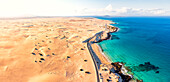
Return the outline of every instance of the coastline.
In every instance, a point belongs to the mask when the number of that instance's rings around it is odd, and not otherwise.
[[[131,18],[133,17],[121,18],[117,17],[119,18],[112,17],[108,18],[102,17],[100,18],[99,16],[99,19],[111,20],[120,23],[118,24],[112,24],[110,25],[116,26],[120,28],[120,31],[111,35],[113,35],[112,40],[104,41],[98,44],[103,48],[103,51],[107,57],[108,56],[113,62],[120,62],[120,63],[122,66],[122,68],[127,68],[125,69],[129,71],[128,72],[123,69],[122,73],[126,73],[133,75],[133,78],[136,79],[146,81],[162,81],[160,80],[167,81],[168,79],[168,70],[163,69],[167,67],[163,67],[169,64],[167,62],[170,60],[166,60],[166,59],[169,47],[162,44],[169,44],[169,42],[166,42],[169,38],[162,40],[163,39],[160,40],[159,38],[163,38],[161,35],[167,36],[164,34],[160,34],[159,37],[153,37],[154,35],[154,32],[150,29],[154,29],[154,26],[157,25],[158,22],[156,21],[152,18],[144,18],[140,19],[141,18],[135,17],[132,21]],[[170,25],[164,25],[163,21],[161,21],[162,17],[155,17],[155,19],[158,19],[160,26],[162,23],[164,28],[165,26],[165,28]],[[147,23],[151,25],[146,25],[146,27],[143,27],[143,23],[144,25],[145,23],[144,19],[152,21]],[[143,32],[146,31],[146,35],[148,35],[148,37],[152,37],[154,38],[150,38],[144,37]],[[162,57],[161,54],[165,54],[166,55],[164,58],[160,58]],[[155,31],[162,29],[160,28],[155,28]],[[143,43],[146,44],[148,45],[146,46],[144,46]],[[162,66],[162,64],[163,63],[166,65]],[[159,31],[163,33],[165,31]],[[158,51],[156,50],[160,50],[158,55]],[[165,19],[163,20],[170,21],[166,19]],[[131,22],[133,21],[133,25]],[[147,77],[151,76],[150,77],[150,78]],[[138,20],[140,21],[135,21]]]
[[[97,43],[101,42],[101,41],[110,39],[111,38],[111,34],[109,34],[115,32],[119,29],[117,27],[109,26],[105,25],[105,31],[103,31],[99,32],[87,39],[88,40],[83,41],[83,43],[87,43],[87,46],[89,51],[94,63],[97,75],[97,77],[98,81],[96,82],[104,82],[111,81],[118,82],[116,81],[122,82],[122,77],[117,73],[115,73],[114,67],[111,62],[103,52],[102,54],[102,48],[100,48],[100,47]]]
[[[108,26],[109,28],[106,27],[108,30],[109,29],[109,31],[101,33],[102,35],[99,34],[97,32],[98,35],[94,35],[97,37],[96,39],[92,39],[95,37],[93,36],[93,38],[91,38],[93,43],[91,43],[93,50],[93,51],[98,54],[96,54],[100,60],[102,66],[103,64],[108,66],[108,69],[111,69],[113,68],[118,72],[114,72],[116,76],[117,75],[119,78],[119,82],[124,81],[128,81],[132,80],[133,76],[133,75],[126,73],[129,71],[123,66],[125,65],[119,62],[112,62],[107,55],[102,52],[102,48],[98,43],[104,40],[108,40],[111,39],[112,35],[109,33],[113,33],[118,31],[120,29],[114,26]],[[100,40],[97,36],[103,37],[104,33],[108,35],[106,36],[108,37],[100,38]],[[140,80],[136,79],[136,81],[142,82],[142,80]],[[111,31],[110,31],[110,28],[112,29],[115,29]],[[112,67],[110,68],[110,64]],[[99,72],[100,74],[100,70],[99,68]],[[96,63],[96,60],[95,61]]]
[[[95,45],[97,45],[99,50],[102,55],[103,57],[104,55],[104,57],[107,61],[107,62],[111,63],[112,62],[109,58],[109,57],[106,56],[102,51],[102,49],[100,45],[96,43]]]
[[[111,24],[112,21],[93,18],[79,18],[73,17],[69,18],[65,17],[60,17],[56,18],[35,18],[37,19],[32,18],[31,19],[5,20],[0,22],[5,22],[0,25],[7,24],[1,29],[2,34],[5,33],[5,38],[4,36],[0,36],[1,37],[2,47],[5,52],[0,52],[2,53],[0,61],[5,61],[0,63],[5,65],[1,67],[1,72],[5,74],[0,76],[8,76],[9,78],[5,77],[0,80],[5,81],[7,80],[16,82],[18,78],[22,81],[29,81],[27,82],[38,81],[44,82],[46,81],[55,82],[56,80],[61,81],[70,82],[74,82],[78,80],[85,81],[94,82],[98,81],[107,82],[111,80],[117,82],[115,81],[120,81],[125,78],[121,78],[119,66],[117,63],[112,63],[109,58],[102,52],[102,48],[97,43],[102,42],[100,41],[111,39],[111,34],[109,33],[115,32],[119,29],[115,27],[109,25],[104,27],[104,24]],[[15,76],[8,73],[16,74],[13,71],[17,72],[20,76],[15,78],[11,78]],[[91,49],[87,49],[88,45],[84,44],[88,42]],[[4,62],[17,62],[13,64],[7,63]],[[8,58],[2,54],[7,54]],[[21,67],[18,71],[16,67]],[[26,79],[21,79],[20,75],[21,76]],[[19,71],[24,68],[26,70]],[[91,51],[90,54],[92,55],[89,55],[89,50]],[[8,29],[12,30],[7,32]],[[90,39],[89,36],[93,36]],[[13,42],[17,42],[14,45]],[[11,57],[15,57],[12,60]],[[26,60],[23,58],[29,58]],[[27,69],[31,67],[33,69]],[[24,64],[27,63],[27,65]],[[82,42],[84,43],[79,43]]]
[[[107,61],[107,62],[112,63],[111,59],[109,59],[109,57],[103,52],[102,51],[102,47],[97,43],[94,44],[97,45],[99,50],[101,54]],[[127,70],[126,69],[122,63],[118,63],[121,65],[122,65],[121,71],[123,74],[128,75],[132,78],[133,78],[133,75],[126,73],[129,71]]]

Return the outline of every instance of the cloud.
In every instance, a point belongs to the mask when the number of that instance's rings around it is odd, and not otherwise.
[[[157,8],[153,9],[149,9],[135,8],[124,7],[116,9],[113,9],[111,4],[110,4],[104,8],[98,9],[89,9],[87,8],[83,9],[80,11],[78,12],[81,12],[81,15],[103,15],[118,16],[165,16],[170,15],[170,11],[165,10],[163,9]]]
[[[164,10],[162,9],[142,9],[130,8],[124,7],[120,9],[116,9],[115,11],[117,14],[118,15],[131,16],[151,16],[156,15],[154,16],[159,15],[164,15],[168,13]]]
[[[110,4],[107,6],[106,6],[105,10],[110,11],[114,10],[112,9],[112,5]]]

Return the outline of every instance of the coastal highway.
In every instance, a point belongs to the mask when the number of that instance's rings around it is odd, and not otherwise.
[[[104,32],[102,31],[95,34],[95,35],[89,38],[82,42],[83,43],[87,43],[87,47],[92,58],[95,66],[97,79],[97,82],[100,82],[99,75],[99,71],[98,73],[99,69],[98,71],[99,66],[97,64],[94,56],[95,54],[91,46],[92,43],[90,43],[94,41],[91,41],[93,38],[98,37]],[[94,40],[98,39],[100,38],[97,38]],[[98,60],[100,61],[99,58]]]
[[[99,58],[97,56],[93,50],[91,44],[93,43],[91,42],[95,42],[90,40],[94,38],[96,39],[94,40],[100,40],[101,38],[101,36],[103,32],[102,30],[101,32],[97,33],[92,37],[86,40],[87,43],[87,47],[93,60],[95,66],[97,78],[97,82],[100,82],[99,73],[99,69],[98,69],[101,63]],[[98,63],[97,64],[97,62],[98,62]]]
[[[83,43],[87,43],[87,47],[93,60],[95,66],[97,78],[97,82],[100,82],[99,74],[99,70],[101,62],[99,58],[98,58],[96,54],[93,50],[91,44],[93,44],[93,42],[97,41],[95,42],[100,42],[104,40],[110,39],[111,35],[110,33],[116,32],[118,29],[119,28],[115,28],[117,29],[112,32],[108,32],[107,35],[108,36],[104,39],[101,39],[102,35],[104,32],[104,31],[99,32],[95,34],[95,35],[84,41],[83,42]],[[96,39],[93,41],[91,41],[94,37]]]
[[[88,40],[87,45],[88,49],[93,60],[95,66],[97,77],[97,82],[100,82],[99,76],[98,67],[95,59],[93,55],[94,53],[91,46],[91,42],[90,44]]]

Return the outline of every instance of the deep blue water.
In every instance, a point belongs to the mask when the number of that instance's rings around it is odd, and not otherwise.
[[[115,26],[121,29],[117,32],[112,34],[113,36],[111,40],[107,40],[100,43],[99,44],[103,49],[105,54],[114,62],[122,62],[126,64],[124,65],[128,67],[132,70],[131,74],[132,72],[136,78],[141,79],[145,82],[170,82],[170,17],[106,17],[108,18],[101,17],[97,17],[97,18],[106,20],[110,20],[115,22],[118,24],[112,24]]]

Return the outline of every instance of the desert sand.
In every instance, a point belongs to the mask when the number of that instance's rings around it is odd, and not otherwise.
[[[89,52],[87,48],[87,44],[81,42],[92,36],[96,33],[105,30],[104,25],[112,22],[110,21],[97,19],[95,18],[88,18],[66,17],[58,17],[56,18],[40,18],[18,19],[6,19],[0,20],[0,81],[3,82],[97,82],[97,78],[96,73],[95,66]]]

